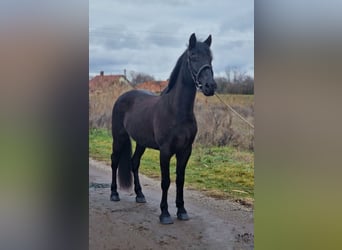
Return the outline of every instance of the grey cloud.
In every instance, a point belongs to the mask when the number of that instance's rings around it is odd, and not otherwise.
[[[246,17],[238,21],[232,20],[228,20],[221,24],[220,27],[220,32],[224,34],[232,30],[246,31],[253,30],[254,28],[254,22],[253,17]]]
[[[248,11],[244,11],[228,14],[227,16],[220,25],[220,32],[224,33],[228,32],[232,30],[246,31],[255,29],[254,28],[254,12],[255,11],[252,10]]]
[[[127,32],[127,28],[124,26],[119,26],[118,25],[111,27],[109,26],[97,28],[90,32],[90,44],[95,44],[103,47],[109,50],[121,49],[126,48],[135,48],[137,49],[142,48],[142,44],[143,42],[140,37],[136,34],[131,32]]]
[[[156,0],[126,0],[125,3],[128,4],[136,5],[136,4],[155,5],[169,5],[173,6],[178,5],[184,6],[188,5],[192,5],[196,3],[197,2],[204,1],[202,0],[168,0],[164,1]]]
[[[96,73],[99,69],[111,72],[123,73],[123,69],[145,72],[163,80],[168,77],[178,58],[186,48],[190,34],[194,31],[199,40],[205,39],[211,33],[213,37],[213,43],[212,47],[214,58],[214,70],[221,71],[228,65],[233,64],[243,65],[250,68],[253,63],[253,38],[253,1],[248,2],[247,8],[245,3],[238,1],[219,0],[214,3],[202,0],[193,1],[177,0],[165,1],[149,0],[141,1],[137,0],[119,1],[95,1],[90,3],[90,24],[89,41],[90,71]]]
[[[147,37],[146,42],[149,43],[151,45],[155,45],[161,48],[161,49],[167,47],[175,47],[179,46],[180,42],[178,41],[181,41],[177,38],[169,34],[156,33],[152,33]]]
[[[154,24],[146,33],[146,43],[151,44],[165,48],[166,47],[179,47],[182,43],[184,39],[181,34],[180,36],[178,33],[178,28],[181,24],[177,22],[164,22],[166,23],[158,24]]]

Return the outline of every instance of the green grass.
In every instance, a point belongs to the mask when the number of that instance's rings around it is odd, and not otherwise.
[[[247,151],[240,151],[232,147],[210,147],[196,146],[193,150],[186,169],[185,182],[185,186],[205,192],[207,195],[218,198],[230,198],[254,201],[254,153]],[[112,145],[111,133],[104,129],[93,129],[89,131],[89,147],[90,157],[110,164],[110,157]],[[159,151],[150,149],[147,149],[141,159],[140,172],[150,177],[160,179],[159,156]],[[170,164],[171,181],[175,182],[176,162],[175,157],[173,157]],[[135,145],[133,141],[133,151]]]

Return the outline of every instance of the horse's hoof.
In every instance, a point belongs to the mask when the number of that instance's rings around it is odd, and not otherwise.
[[[168,224],[173,224],[173,220],[172,220],[171,216],[160,216],[160,223],[165,225]]]
[[[146,200],[144,196],[138,197],[137,195],[136,200],[136,202],[139,203],[146,203]]]
[[[120,201],[120,199],[118,194],[111,194],[110,199],[112,201]]]
[[[181,220],[189,220],[189,217],[187,213],[178,213],[177,216],[178,219]]]

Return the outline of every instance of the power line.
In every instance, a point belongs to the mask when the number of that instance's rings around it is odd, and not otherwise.
[[[102,38],[102,37],[109,38],[113,37],[117,38],[119,34],[121,36],[122,36],[126,39],[136,39],[142,37],[140,36],[136,36],[135,33],[137,33],[149,35],[154,35],[167,36],[173,38],[178,38],[180,39],[189,36],[189,34],[181,33],[177,33],[162,31],[151,31],[135,30],[131,32],[124,32],[113,30],[114,31],[100,30],[89,30],[89,37]],[[223,36],[213,33],[212,36],[214,36],[216,40],[230,42],[242,41],[247,42],[254,42],[254,35],[251,39],[248,34],[247,37],[243,37],[244,35],[232,37],[227,37]]]

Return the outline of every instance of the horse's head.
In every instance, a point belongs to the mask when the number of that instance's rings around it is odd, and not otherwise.
[[[187,62],[190,73],[195,84],[197,88],[201,90],[204,95],[209,96],[213,96],[217,86],[213,76],[212,63],[211,65],[212,59],[212,55],[210,50],[211,40],[211,35],[209,35],[207,39],[203,42],[198,42],[194,33],[190,36],[188,50],[188,57]]]

